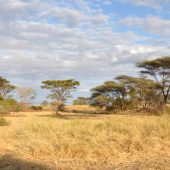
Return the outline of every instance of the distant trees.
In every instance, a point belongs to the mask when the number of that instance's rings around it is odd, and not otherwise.
[[[89,103],[89,98],[85,97],[78,97],[77,99],[73,100],[73,105],[88,105]]]
[[[158,83],[157,83],[152,80],[142,77],[139,78],[122,75],[115,78],[118,82],[112,81],[108,81],[103,84],[92,89],[91,88],[92,94],[90,104],[94,106],[102,107],[106,107],[107,110],[124,110],[128,108],[135,108],[141,110],[147,110],[148,108],[152,108],[156,106],[160,106],[161,102],[160,88],[159,87]]]
[[[164,109],[166,105],[170,100],[170,58],[168,55],[167,57],[163,57],[152,60],[148,60],[138,63],[137,67],[141,69],[140,76],[136,77],[132,77],[127,75],[121,75],[117,76],[114,80],[108,81],[91,89],[92,94],[90,98],[83,97],[79,97],[73,101],[73,105],[87,105],[89,104],[93,106],[104,107],[108,110],[114,110],[112,111],[129,109],[146,110],[160,110],[161,106]],[[42,81],[41,89],[46,89],[50,91],[49,98],[52,99],[52,105],[56,113],[63,108],[64,103],[71,97],[71,92],[77,88],[80,84],[79,81],[72,79],[66,80],[50,80]],[[16,86],[10,84],[8,80],[0,76],[0,112],[4,110],[10,106],[14,106],[17,104],[16,100],[11,99],[11,94],[15,89],[22,104],[23,103],[30,103],[35,97],[35,91],[31,88],[16,88]],[[49,106],[48,102],[44,102],[43,105]]]
[[[53,99],[53,104],[55,107],[56,115],[60,109],[64,103],[65,103],[67,99],[71,98],[71,91],[72,91],[77,88],[77,86],[81,85],[80,84],[79,81],[77,81],[73,79],[68,79],[70,80],[47,80],[42,82],[43,86],[42,84],[41,88],[50,90],[51,93],[50,94],[48,97],[52,99]]]
[[[160,110],[163,103],[167,103],[170,97],[170,57],[163,57],[152,60],[142,62],[137,64],[137,67],[142,68],[141,75],[140,77],[133,77],[125,75],[116,76],[115,81],[107,81],[103,84],[91,89],[92,93],[90,100],[90,104],[95,106],[104,107],[108,110],[123,110],[127,108],[135,108],[141,110],[155,110],[153,111]],[[145,75],[149,76],[154,79],[149,79]]]

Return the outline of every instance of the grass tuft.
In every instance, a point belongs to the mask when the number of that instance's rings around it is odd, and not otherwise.
[[[0,118],[0,126],[5,126],[9,124],[9,122],[7,122],[5,118],[1,117]]]

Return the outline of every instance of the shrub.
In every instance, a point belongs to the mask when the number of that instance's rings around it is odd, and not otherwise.
[[[34,110],[42,110],[43,109],[42,106],[32,106],[31,108]]]
[[[16,100],[12,99],[7,99],[5,100],[0,100],[0,114],[7,114],[11,112],[18,112],[22,110],[22,107],[21,106]]]
[[[64,104],[61,102],[54,101],[51,103],[52,109],[56,114],[56,115],[60,114],[57,112],[61,111],[64,111]]]

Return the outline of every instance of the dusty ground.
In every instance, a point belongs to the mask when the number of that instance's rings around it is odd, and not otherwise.
[[[65,113],[60,117],[51,116],[51,112],[25,112],[15,116],[6,117],[10,124],[7,126],[0,127],[0,169],[5,170],[38,170],[75,169],[99,169],[113,170],[111,169],[124,170],[145,170],[149,169],[153,170],[157,169],[164,170],[170,170],[170,120],[169,116],[162,117],[140,116],[111,115],[77,114]]]

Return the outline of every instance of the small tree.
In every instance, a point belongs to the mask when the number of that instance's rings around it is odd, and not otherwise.
[[[73,79],[68,79],[70,80],[47,80],[42,82],[43,86],[42,84],[41,88],[50,90],[51,92],[51,93],[48,97],[54,100],[53,104],[54,103],[56,103],[56,106],[55,109],[57,115],[59,110],[60,110],[62,104],[63,105],[66,101],[67,99],[72,97],[70,93],[71,93],[71,91],[77,88],[80,84],[79,82]]]
[[[140,68],[142,68],[144,69],[140,72],[143,74],[145,74],[153,77],[157,83],[159,83],[164,100],[165,105],[167,102],[170,91],[170,57],[161,57],[163,58],[158,58],[154,60],[146,61],[139,63],[136,65]]]
[[[0,97],[1,99],[8,98],[11,96],[9,95],[16,87],[15,86],[10,84],[10,82],[6,79],[0,76]]]

